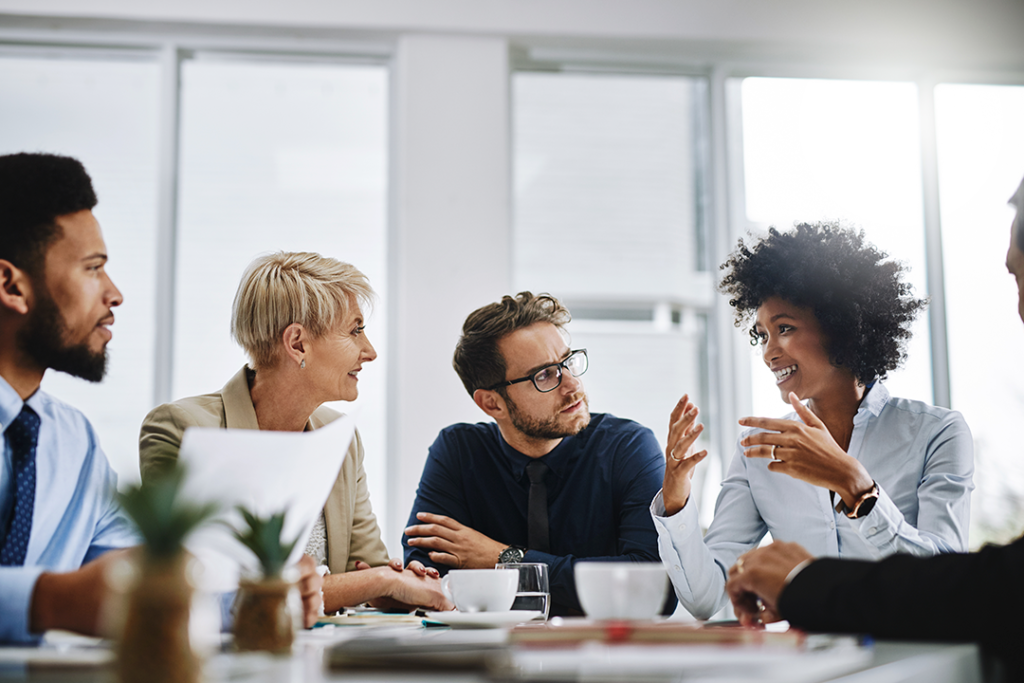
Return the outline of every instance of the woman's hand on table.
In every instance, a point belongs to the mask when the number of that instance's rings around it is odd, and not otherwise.
[[[872,489],[874,485],[873,479],[861,463],[846,453],[833,438],[824,424],[813,412],[802,404],[794,392],[789,393],[790,402],[802,421],[753,417],[746,417],[739,420],[739,425],[769,430],[749,435],[740,442],[746,456],[771,459],[767,466],[770,471],[782,473],[818,486],[832,490],[839,494],[848,507],[852,507],[860,495]]]
[[[419,576],[423,577],[440,578],[438,570],[433,567],[426,567],[420,562],[416,560],[411,561],[407,567],[403,566],[403,560],[399,557],[391,558],[386,565],[396,572],[401,572],[407,569]],[[371,569],[371,565],[358,559],[355,564],[355,570],[361,570]]]
[[[707,451],[694,452],[694,444],[703,430],[703,425],[695,422],[700,411],[685,394],[679,401],[671,413],[666,450],[666,464],[662,494],[666,516],[671,516],[679,512],[686,504],[690,495],[695,468],[707,455]]]
[[[415,572],[411,566],[396,572],[390,562],[390,565],[371,569],[380,573],[380,578],[387,585],[386,594],[370,601],[371,605],[380,609],[410,611],[416,608],[422,608],[433,611],[449,611],[455,607],[441,589],[441,581],[435,569],[432,576],[427,569],[423,574]]]

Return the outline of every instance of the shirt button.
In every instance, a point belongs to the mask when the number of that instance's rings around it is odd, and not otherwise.
[[[835,523],[836,522],[832,521],[830,523],[830,530],[834,530],[836,527]]]
[[[684,524],[680,524],[678,528],[679,531],[685,531],[686,529],[686,525]]]
[[[678,565],[674,565],[674,570],[678,572],[679,571],[681,571],[681,567]]]
[[[873,534],[877,531],[877,527],[870,527],[868,531],[869,534]]]

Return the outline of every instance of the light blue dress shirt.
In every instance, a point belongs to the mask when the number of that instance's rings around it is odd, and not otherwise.
[[[702,539],[696,507],[689,504],[672,517],[666,517],[661,491],[653,499],[651,511],[659,537],[659,552],[681,604],[697,618],[709,618],[729,602],[724,589],[728,570],[743,553],[757,546],[768,531],[774,540],[797,542],[815,556],[876,559],[898,552],[922,556],[967,550],[970,493],[973,488],[973,440],[962,414],[916,401],[890,397],[882,383],[876,383],[864,398],[856,414],[848,453],[861,462],[880,488],[880,498],[871,513],[854,521],[835,511],[828,490],[767,469],[768,459],[746,457],[739,445],[721,489],[712,524]],[[745,430],[740,438],[759,430]],[[785,419],[799,420],[794,412]]]
[[[38,389],[25,403],[9,384],[0,376],[0,430],[5,430],[27,404],[41,417],[36,459],[36,492],[31,534],[24,567],[0,567],[0,642],[33,641],[39,636],[29,633],[29,612],[33,590],[39,575],[45,571],[72,571],[110,549],[130,546],[138,543],[132,527],[117,505],[114,496],[117,478],[100,446],[92,426],[81,412]],[[5,436],[0,436],[2,455],[0,462],[0,529],[5,530],[13,511],[12,452]]]

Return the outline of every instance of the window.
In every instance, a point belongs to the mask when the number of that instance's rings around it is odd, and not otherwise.
[[[81,160],[92,177],[99,202],[95,210],[110,256],[108,271],[124,295],[124,304],[116,309],[107,376],[101,384],[93,384],[53,371],[46,373],[42,388],[83,411],[95,427],[103,447],[123,484],[138,480],[138,429],[152,402],[156,240],[157,147],[159,68],[154,60],[119,61],[91,58],[87,54],[68,52],[55,59],[6,56],[0,58],[0,89],[4,100],[0,112],[0,155],[18,152],[47,152],[73,156]]]
[[[714,292],[704,253],[703,178],[698,132],[703,110],[704,80],[683,77],[557,74],[520,72],[513,79],[514,198],[513,279],[516,290],[547,291],[562,299],[572,313],[573,348],[587,347],[591,361],[585,382],[593,411],[631,418],[651,428],[663,444],[669,413],[684,391],[708,414],[707,317]]]
[[[975,547],[989,541],[1007,542],[1019,536],[1024,513],[1024,457],[1016,424],[1024,413],[1024,397],[1019,386],[1024,374],[1024,329],[1015,313],[1017,300],[1015,284],[1003,265],[1014,211],[1005,204],[1021,180],[1024,136],[1020,123],[1024,114],[1024,87],[947,84],[935,88],[942,230],[952,406],[963,413],[975,439],[975,490],[972,497],[971,542]]]
[[[766,230],[769,225],[785,229],[800,221],[842,220],[863,229],[870,242],[910,267],[909,279],[917,296],[927,296],[917,96],[915,84],[797,79],[747,78],[742,83],[742,127],[747,222],[754,232]],[[915,323],[905,366],[890,374],[886,385],[892,395],[932,402],[931,361],[927,315],[921,315]],[[776,416],[790,412],[756,349],[752,353],[752,387],[754,414]]]

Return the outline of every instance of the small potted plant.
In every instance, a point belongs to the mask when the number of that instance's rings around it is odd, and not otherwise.
[[[245,520],[246,529],[234,529],[234,536],[255,554],[260,564],[260,571],[258,575],[243,576],[239,584],[234,623],[234,640],[236,649],[242,651],[264,651],[276,653],[290,653],[300,613],[297,603],[298,595],[294,579],[285,578],[285,563],[299,538],[284,543],[281,538],[286,512],[274,514],[267,518],[260,517],[239,506],[239,511]]]
[[[122,508],[134,522],[143,540],[134,559],[133,584],[127,593],[127,607],[119,646],[118,673],[121,683],[191,683],[199,679],[199,662],[190,645],[189,624],[193,586],[188,575],[189,555],[183,547],[186,537],[217,510],[216,504],[192,505],[184,503],[178,498],[185,471],[179,467],[143,485],[129,487],[119,498]]]

